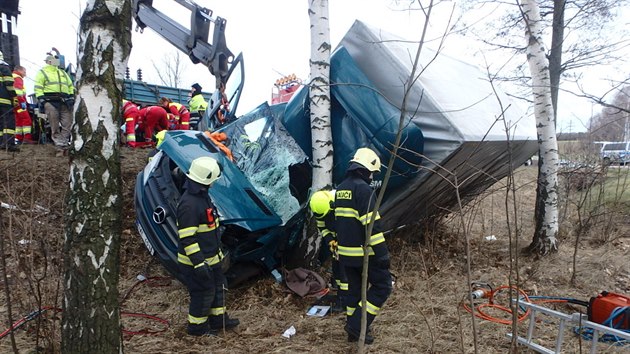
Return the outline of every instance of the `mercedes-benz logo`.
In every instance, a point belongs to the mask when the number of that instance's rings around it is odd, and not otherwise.
[[[153,221],[157,224],[163,224],[166,219],[167,212],[166,211],[163,207],[159,206],[153,211],[152,217]]]

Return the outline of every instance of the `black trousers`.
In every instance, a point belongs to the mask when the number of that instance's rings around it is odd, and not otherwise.
[[[15,145],[15,133],[16,125],[14,112],[12,106],[8,105],[0,104],[0,148],[4,148]]]
[[[368,329],[377,314],[369,312],[374,312],[374,307],[381,308],[384,304],[391,293],[392,289],[392,278],[388,269],[378,267],[371,261],[368,267],[368,276],[367,305],[368,310],[367,317],[367,323]],[[351,316],[347,316],[347,323],[350,327],[358,332],[360,328],[361,320],[361,309],[360,305],[361,297],[362,266],[350,266],[346,264],[344,267],[348,282],[348,292],[346,298],[346,308],[350,307],[355,309]]]
[[[226,279],[221,269],[220,263],[209,268],[210,277],[210,281],[201,281],[194,272],[191,267],[182,272],[184,276],[184,282],[187,287],[190,296],[189,313],[189,331],[198,331],[202,332],[208,328],[208,316],[211,321],[220,321],[224,311],[224,288],[226,285]],[[197,321],[191,321],[191,317],[198,319],[207,319],[202,324]]]

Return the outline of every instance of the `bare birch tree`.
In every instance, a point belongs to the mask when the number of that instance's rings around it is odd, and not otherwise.
[[[328,0],[309,0],[309,7],[308,11],[310,20],[311,38],[310,76],[308,84],[309,90],[310,113],[312,144],[312,162],[313,166],[312,179],[312,191],[332,187],[333,149],[331,125],[330,71],[330,54],[331,50],[329,22]],[[306,260],[313,259],[318,255],[321,240],[319,233],[313,228],[309,228],[303,239],[303,248],[306,252]]]
[[[557,251],[557,237],[559,229],[558,216],[558,146],[556,137],[554,108],[552,104],[549,65],[543,40],[543,28],[540,15],[540,9],[537,0],[522,0],[520,4],[521,11],[525,24],[526,40],[527,44],[526,53],[532,79],[532,90],[539,148],[539,154],[536,204],[535,209],[535,216],[536,220],[534,237],[530,248],[542,254]]]
[[[122,228],[122,191],[118,127],[121,123],[119,113],[122,100],[122,82],[131,48],[131,0],[88,0],[81,18],[79,42],[76,103],[74,107],[73,145],[71,153],[70,188],[67,205],[65,237],[64,282],[62,330],[62,353],[122,353],[118,299],[119,249]]]

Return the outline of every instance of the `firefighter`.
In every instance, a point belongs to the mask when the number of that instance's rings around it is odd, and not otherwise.
[[[34,85],[35,96],[37,97],[40,111],[46,114],[51,126],[52,139],[57,151],[55,156],[64,156],[69,148],[71,134],[72,116],[72,112],[74,104],[74,89],[72,80],[66,71],[59,67],[60,63],[59,55],[48,53],[45,61],[46,65],[38,72],[35,78]]]
[[[17,103],[14,107],[14,111],[16,126],[16,130],[15,137],[19,144],[32,144],[36,143],[32,139],[32,120],[27,108],[27,104],[26,91],[25,93],[23,78],[26,77],[26,70],[23,66],[15,65],[13,72],[14,86],[17,96]]]
[[[138,129],[144,133],[144,143],[153,143],[153,135],[157,130],[157,132],[168,129],[167,113],[165,109],[159,106],[149,106],[139,110],[138,115]]]
[[[125,130],[126,142],[128,146],[133,147],[137,147],[136,136],[136,126],[138,123],[139,110],[137,105],[130,101],[123,99],[122,112],[123,118],[125,121]]]
[[[197,82],[191,86],[192,88],[190,93],[191,97],[189,101],[190,121],[190,125],[191,129],[197,129],[198,122],[204,114],[207,108],[208,104],[202,94],[202,88]]]
[[[183,105],[176,103],[172,102],[172,100],[166,97],[162,97],[160,100],[160,104],[169,114],[169,130],[190,130],[190,113],[188,109]]]
[[[207,156],[201,156],[192,161],[177,209],[177,218],[179,242],[178,249],[178,266],[190,295],[190,299],[187,331],[189,335],[199,336],[209,334],[216,334],[219,330],[234,328],[241,322],[237,319],[230,318],[226,312],[224,305],[224,293],[226,285],[226,279],[221,268],[221,263],[223,255],[220,245],[220,236],[218,232],[219,221],[218,214],[208,194],[208,188],[221,176],[221,168],[216,160]]]
[[[4,60],[3,52],[0,52],[0,149],[12,152],[18,152],[20,151],[19,147],[15,145],[15,118],[13,108],[16,101],[17,103],[16,92],[14,86],[14,82],[9,65]]]
[[[347,320],[344,328],[348,335],[348,341],[358,341],[361,327],[361,283],[363,267],[363,248],[366,238],[367,227],[373,217],[375,218],[373,229],[369,239],[368,286],[366,303],[368,331],[365,338],[365,344],[372,344],[373,338],[369,333],[369,327],[392,291],[392,279],[389,270],[390,262],[389,253],[384,236],[380,229],[380,214],[374,209],[376,197],[374,192],[370,185],[374,173],[380,171],[381,163],[375,152],[368,148],[360,148],[355,153],[347,169],[345,178],[337,188],[335,196],[335,211],[339,258],[348,279],[348,293],[346,299],[346,310]]]
[[[335,214],[334,191],[325,190],[321,190],[314,193],[309,202],[310,208],[316,219],[318,229],[322,237],[323,243],[326,247],[320,253],[320,260],[325,261],[328,257],[328,250],[332,256],[332,282],[337,289],[337,297],[333,311],[340,312],[344,310],[343,305],[345,305],[345,299],[348,288],[347,278],[343,269],[340,265],[337,247],[338,243],[336,238],[335,227]]]

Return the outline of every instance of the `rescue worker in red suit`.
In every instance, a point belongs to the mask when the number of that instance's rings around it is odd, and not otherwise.
[[[15,137],[21,145],[22,143],[31,144],[35,143],[32,139],[31,129],[32,131],[32,120],[27,108],[27,103],[26,92],[25,92],[23,79],[26,75],[26,70],[23,66],[15,65],[13,72],[14,86],[17,96],[17,103],[14,107],[14,111],[16,124],[16,128]]]
[[[184,187],[184,191],[177,206],[178,248],[178,268],[190,295],[187,334],[197,336],[216,334],[219,330],[233,328],[239,325],[240,321],[229,317],[226,311],[224,303],[224,288],[226,284],[226,279],[221,268],[221,263],[224,257],[221,248],[220,236],[218,231],[219,221],[218,213],[209,196],[208,190],[211,186],[221,175],[221,168],[216,160],[208,156],[201,156],[192,161]]]
[[[346,310],[347,320],[344,328],[348,335],[348,342],[358,341],[361,327],[361,289],[363,265],[363,246],[365,242],[368,225],[374,215],[375,220],[369,241],[368,286],[366,303],[367,317],[367,331],[365,339],[365,344],[371,344],[374,340],[369,331],[370,326],[392,291],[392,278],[389,271],[390,263],[389,252],[379,223],[380,215],[374,209],[376,198],[375,193],[370,186],[374,173],[380,171],[381,164],[378,156],[370,148],[360,148],[356,152],[347,169],[345,178],[337,188],[335,196],[335,207],[336,227],[338,243],[338,252],[341,264],[344,268],[348,281],[348,293],[346,299]]]
[[[162,97],[160,100],[160,105],[168,111],[169,115],[169,130],[190,130],[190,113],[188,109],[183,105],[176,103],[172,102],[172,100],[166,97]]]
[[[136,134],[136,125],[138,122],[139,111],[138,106],[134,103],[130,101],[123,99],[122,114],[125,121],[125,132],[127,145],[131,147],[137,147]]]
[[[138,113],[138,129],[144,133],[144,142],[152,142],[154,133],[157,132],[168,129],[167,113],[165,109],[159,106],[151,106],[140,109]]]

